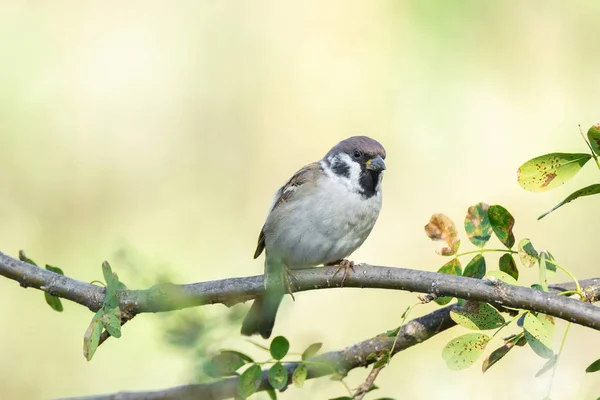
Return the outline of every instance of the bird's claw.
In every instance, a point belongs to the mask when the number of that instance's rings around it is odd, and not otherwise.
[[[298,279],[291,269],[286,266],[283,271],[284,278],[283,276],[283,278],[286,284],[286,288],[287,292],[291,297],[294,302],[295,298],[293,294],[293,284],[292,280],[298,281]]]
[[[339,286],[343,286],[345,280],[351,271],[354,272],[354,267],[355,265],[353,261],[345,259],[339,261],[338,267],[333,275],[332,279],[333,278],[343,269],[344,269],[343,277],[342,278],[341,285]]]

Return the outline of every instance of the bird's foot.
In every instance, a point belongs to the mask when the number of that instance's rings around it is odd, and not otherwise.
[[[353,261],[345,259],[341,259],[333,265],[338,265],[338,267],[334,274],[333,274],[332,278],[334,277],[343,269],[344,271],[341,283],[341,287],[343,287],[344,282],[348,275],[349,275],[350,271],[354,272],[354,267],[355,265]]]
[[[293,294],[293,285],[294,285],[293,281],[298,281],[298,279],[292,270],[286,266],[283,270],[283,279],[286,285],[286,287],[287,293],[291,296],[293,301],[295,301],[295,298]]]

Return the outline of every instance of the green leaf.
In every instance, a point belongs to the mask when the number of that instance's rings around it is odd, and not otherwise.
[[[555,326],[555,320],[553,316],[545,314],[539,313],[538,312],[537,318],[543,324],[547,334],[549,341],[551,340],[554,334]]]
[[[101,321],[103,326],[107,330],[110,335],[116,338],[121,338],[121,311],[117,308],[113,308],[111,309],[105,309],[104,313],[101,317]]]
[[[556,266],[553,262],[554,260],[552,256],[546,252],[541,252],[539,257],[539,278],[540,284],[544,292],[548,290],[547,278],[555,275],[556,271]]]
[[[99,344],[100,336],[102,332],[103,327],[100,319],[103,314],[102,308],[94,316],[91,322],[84,335],[84,339],[83,354],[87,361],[90,361],[95,353]]]
[[[446,256],[454,255],[458,250],[460,246],[460,242],[457,229],[454,223],[450,218],[443,214],[433,214],[429,222],[425,227],[425,231],[428,237],[434,241],[442,240],[446,241],[447,246],[442,248],[439,254]]]
[[[45,299],[47,304],[54,310],[58,312],[62,312],[64,309],[61,301],[59,297],[50,294],[46,292],[44,292]]]
[[[434,300],[438,305],[442,306],[446,305],[452,301],[453,299],[453,297],[449,296],[440,296],[442,297],[438,297]]]
[[[464,223],[465,229],[469,240],[476,246],[482,248],[489,240],[493,231],[488,216],[488,205],[481,202],[473,206],[469,207]]]
[[[555,276],[556,275],[557,267],[555,260],[551,253],[548,251],[546,251],[546,273],[547,277],[551,278]]]
[[[203,365],[203,369],[207,376],[217,378],[236,375],[237,370],[247,363],[247,361],[241,357],[238,352],[224,350],[214,356]]]
[[[600,154],[600,123],[599,125],[598,123],[589,128],[589,129],[587,133],[588,140],[591,147],[595,154],[598,155]]]
[[[499,205],[491,205],[488,210],[488,217],[493,230],[500,241],[502,243],[509,249],[514,245],[515,241],[514,235],[512,231],[515,221],[514,217],[503,207]]]
[[[442,352],[442,357],[446,362],[449,369],[454,370],[459,370],[466,369],[474,363],[484,351],[487,344],[491,338],[485,334],[477,333],[470,333],[452,339],[444,348]]]
[[[478,330],[486,330],[499,328],[501,326],[505,323],[504,317],[492,306],[486,303],[467,301],[463,307],[455,308],[450,311],[450,316],[453,321],[460,325],[469,329]]]
[[[562,201],[549,210],[538,217],[538,221],[544,217],[557,209],[562,206],[578,198],[593,195],[600,193],[600,184],[592,184],[592,185],[585,187],[574,192]]]
[[[111,308],[118,307],[119,303],[119,299],[117,294],[117,290],[119,290],[121,285],[116,274],[112,272],[112,270],[108,262],[104,260],[102,267],[104,278],[106,282],[106,292],[104,302],[107,306]]]
[[[518,248],[518,252],[521,263],[525,268],[530,268],[534,266],[539,256],[537,252],[529,239],[522,239],[519,243]]]
[[[492,366],[504,357],[512,348],[516,346],[520,346],[524,339],[524,333],[512,337],[505,341],[505,344],[492,352],[484,361],[482,365],[482,372],[486,373],[485,372]]]
[[[270,400],[277,400],[277,394],[275,390],[271,388],[264,391],[268,394]]]
[[[541,357],[547,359],[551,358],[554,354],[552,350],[549,336],[545,325],[535,316],[531,313],[527,313],[524,320],[523,327],[525,336],[530,346],[534,351],[537,354]]]
[[[20,261],[36,266],[38,265],[31,259],[27,257],[24,251],[25,250],[20,250],[18,255]]]
[[[328,400],[354,400],[351,397],[347,396],[340,396],[342,397],[338,397],[330,399]]]
[[[493,277],[503,282],[508,284],[515,285],[517,284],[517,282],[513,277],[502,271],[494,270],[493,271],[489,271],[486,273],[486,277]]]
[[[253,358],[252,358],[246,354],[235,350],[227,349],[224,349],[220,350],[220,354],[221,353],[225,352],[234,354],[247,363],[254,363],[254,362]]]
[[[462,269],[461,264],[458,258],[454,258],[445,264],[437,271],[438,273],[455,275],[460,276],[462,273]],[[452,301],[453,297],[443,296],[444,297],[439,297],[434,300],[438,305],[446,305]]]
[[[545,251],[540,253],[539,266],[538,270],[539,272],[539,281],[543,291],[548,291],[548,287],[546,273],[546,255]]]
[[[460,276],[462,272],[461,264],[458,258],[454,258],[448,262],[441,267],[437,272],[439,273],[455,275]]]
[[[386,330],[385,334],[389,337],[393,337],[397,336],[400,331],[401,327],[399,327],[392,330]],[[367,356],[367,360],[371,359],[368,357],[375,358],[376,358],[376,354],[375,353],[371,353]]]
[[[307,368],[306,364],[302,363],[294,370],[294,372],[292,376],[292,381],[295,387],[301,388],[302,387],[307,376]]]
[[[389,350],[385,350],[381,353],[381,357],[374,363],[373,368],[380,368],[382,367],[389,362],[391,354]]]
[[[600,359],[597,359],[597,360],[593,362],[586,368],[585,372],[587,373],[591,373],[595,372],[600,371]]]
[[[531,288],[535,290],[542,291],[543,291],[543,287],[542,289],[541,285],[537,284],[534,284],[530,285]]]
[[[288,379],[288,373],[285,367],[279,362],[277,362],[269,369],[268,376],[268,380],[271,386],[275,389],[281,390],[286,386]]]
[[[518,171],[518,182],[523,189],[536,192],[543,191],[555,188],[563,184],[577,174],[582,167],[593,157],[589,154],[585,153],[552,153],[537,157],[528,161],[521,166]]]
[[[61,313],[64,309],[60,298],[56,296],[49,294],[51,293],[44,292],[45,299],[48,305],[54,310]],[[50,271],[56,273],[60,275],[65,275],[61,268],[51,266],[46,264],[45,268]]]
[[[104,305],[110,308],[119,308],[119,300],[118,291],[127,289],[123,283],[119,281],[117,274],[113,272],[108,262],[104,261],[102,265],[103,274],[106,282]]]
[[[485,276],[486,272],[486,264],[485,259],[482,254],[478,254],[468,263],[463,272],[463,276],[481,279]]]
[[[56,267],[46,264],[45,267],[48,270],[52,272],[56,273],[60,275],[64,275],[64,273],[62,269],[58,267]]]
[[[313,343],[304,350],[306,351],[303,352],[301,357],[303,361],[304,361],[312,357],[318,353],[322,346],[322,343]]]
[[[238,380],[237,385],[237,391],[239,396],[245,399],[255,393],[259,387],[262,379],[262,371],[259,365],[254,364],[244,371]]]
[[[285,337],[281,336],[276,336],[272,341],[270,345],[270,352],[273,358],[277,360],[281,360],[288,353],[289,349],[289,341]]]
[[[519,274],[517,267],[512,254],[506,253],[500,257],[499,264],[499,270],[507,274],[513,278],[515,282],[518,280]]]
[[[368,393],[379,389],[379,387],[374,384],[370,385],[372,386],[364,393]],[[381,400],[384,398],[378,398],[380,399],[375,399],[377,400]]]
[[[117,286],[117,282],[115,280],[115,276],[112,271],[110,264],[106,261],[105,260],[102,264],[102,269],[104,278],[107,284],[107,286],[111,284],[111,282],[113,286]]]

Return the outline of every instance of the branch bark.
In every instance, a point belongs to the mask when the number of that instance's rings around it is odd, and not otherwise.
[[[592,304],[567,297],[500,282],[409,269],[359,264],[343,283],[343,287],[388,289],[423,293],[435,296],[450,296],[470,300],[486,302],[499,307],[510,307],[540,312],[600,331],[600,308]],[[120,293],[121,309],[131,316],[146,312],[165,312],[190,307],[221,303],[229,306],[255,298],[263,289],[263,275],[240,278],[235,278],[181,285],[163,284],[144,290],[128,290]],[[17,281],[24,287],[33,287],[86,306],[96,312],[102,305],[104,297],[104,288],[63,276],[21,261],[0,253],[0,275]],[[342,287],[342,274],[334,275],[337,267],[321,267],[296,271],[295,292]],[[600,277],[580,281],[580,285],[594,297],[600,290]],[[571,290],[575,285],[566,283],[555,286],[560,289]]]

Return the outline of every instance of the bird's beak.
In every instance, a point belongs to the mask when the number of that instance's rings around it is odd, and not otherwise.
[[[382,171],[386,169],[386,166],[384,161],[381,156],[378,156],[374,158],[367,161],[365,165],[368,170],[378,171]]]

